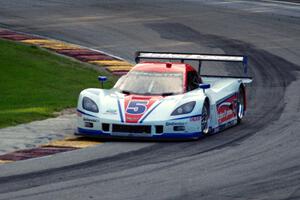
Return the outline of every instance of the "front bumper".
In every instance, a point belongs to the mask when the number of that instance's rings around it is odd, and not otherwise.
[[[121,122],[117,120],[107,119],[100,118],[86,115],[81,113],[77,119],[77,125],[78,127],[74,135],[93,137],[116,138],[142,138],[165,139],[196,139],[202,136],[200,121],[201,118],[198,116],[190,116],[176,119],[156,121],[146,121],[142,123],[127,123]]]
[[[189,133],[183,132],[185,133],[172,133],[152,134],[144,135],[140,134],[128,133],[116,134],[106,133],[100,130],[94,130],[81,128],[77,128],[77,130],[75,133],[75,135],[80,136],[95,137],[104,138],[128,138],[147,139],[197,139],[202,136],[203,136],[202,132],[197,132]]]

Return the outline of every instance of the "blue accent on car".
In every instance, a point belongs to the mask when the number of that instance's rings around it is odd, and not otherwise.
[[[148,117],[150,113],[162,103],[162,101],[160,102],[156,105],[149,111],[148,112],[145,116],[143,116],[139,123],[143,123],[143,122],[146,118],[147,117]]]
[[[200,85],[199,83],[199,88],[203,89],[206,90],[204,89],[209,89],[211,87],[210,84],[201,83]]]
[[[198,117],[202,116],[200,113],[199,115],[195,115],[191,116],[183,117],[172,119],[169,120],[179,120],[186,119],[194,117]]]
[[[75,132],[75,135],[86,136],[110,136],[110,134],[106,133],[104,133],[100,130],[93,130],[89,129],[77,128],[77,132]]]
[[[225,101],[230,98],[234,96],[235,95],[237,94],[235,93],[231,93],[233,94],[228,95],[225,97],[217,101],[216,104],[217,106]]]
[[[203,136],[202,132],[194,132],[192,133],[165,133],[161,135],[154,135],[150,138],[165,139],[193,139]]]
[[[124,122],[123,115],[120,102],[118,98],[117,102],[118,102],[119,115],[120,115],[121,122]]]
[[[77,112],[81,113],[82,114],[87,115],[93,117],[98,118],[98,117],[84,112],[78,109],[77,108]]]
[[[203,136],[202,132],[183,133],[166,133],[159,135],[152,135],[148,137],[129,136],[113,136],[107,133],[105,133],[100,130],[92,130],[88,129],[78,128],[76,133],[75,134],[75,135],[90,136],[100,137],[119,138],[132,138],[155,139],[194,139]]]
[[[248,56],[244,56],[243,59],[244,75],[245,74],[246,76],[248,72],[248,68],[247,70],[248,67],[247,65],[248,63]]]

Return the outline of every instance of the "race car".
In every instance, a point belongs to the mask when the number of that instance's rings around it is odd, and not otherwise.
[[[77,130],[75,135],[105,137],[172,139],[197,139],[204,135],[216,133],[222,130],[240,123],[244,116],[247,108],[246,99],[246,84],[251,83],[253,78],[246,76],[241,77],[229,76],[208,76],[200,75],[202,63],[206,61],[225,62],[234,62],[241,63],[244,69],[245,74],[247,74],[247,57],[238,55],[223,55],[180,53],[158,52],[137,52],[135,59],[137,63],[128,73],[120,78],[112,89],[105,89],[91,88],[83,90],[79,96],[77,110]],[[199,68],[197,70],[185,61],[199,62]],[[103,83],[107,77],[99,77],[99,80]]]

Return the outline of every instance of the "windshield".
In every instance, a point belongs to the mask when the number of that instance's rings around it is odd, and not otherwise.
[[[183,73],[173,72],[169,73],[163,72],[164,73],[154,72],[132,71],[119,81],[114,87],[118,89],[122,91],[121,92],[130,94],[157,95],[169,95],[183,93]]]

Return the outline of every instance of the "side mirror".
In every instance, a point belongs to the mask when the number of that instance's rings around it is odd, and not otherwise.
[[[101,83],[101,88],[103,88],[105,80],[106,81],[107,81],[107,77],[105,76],[98,76],[98,79]]]
[[[199,84],[199,88],[203,89],[203,92],[205,92],[205,90],[210,88],[210,84]]]

